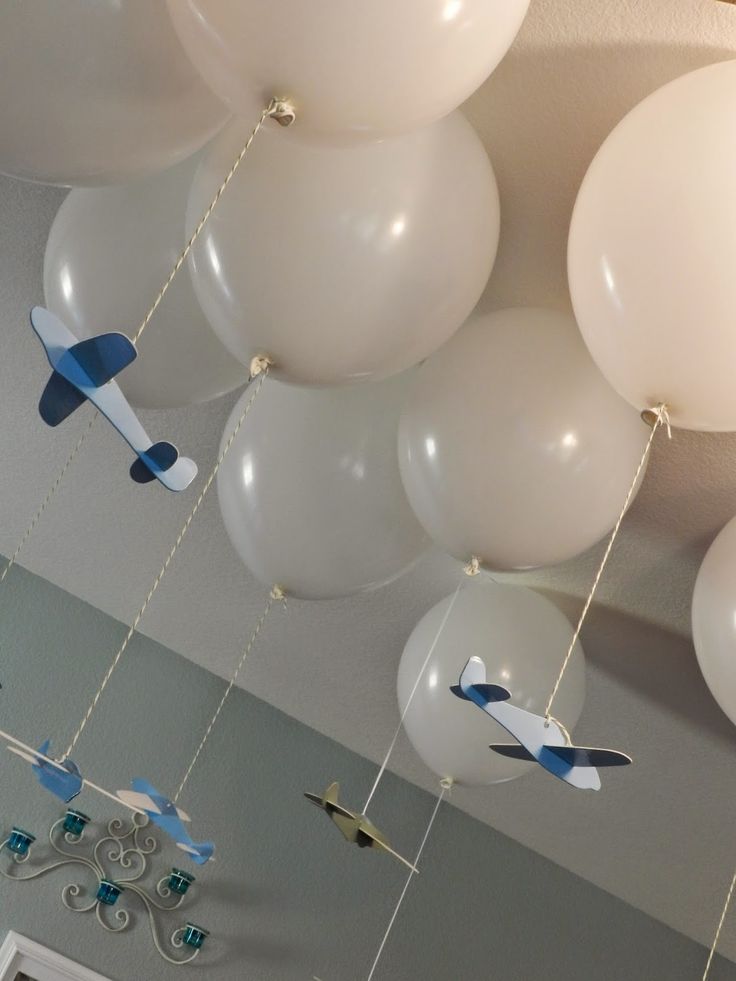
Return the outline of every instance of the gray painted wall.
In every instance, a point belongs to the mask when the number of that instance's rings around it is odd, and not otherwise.
[[[0,933],[13,928],[118,981],[163,981],[176,976],[231,981],[248,977],[265,981],[360,981],[365,978],[405,877],[402,869],[387,857],[351,848],[301,795],[304,790],[320,791],[333,777],[341,779],[346,800],[361,804],[376,772],[373,764],[236,688],[180,803],[192,814],[194,836],[215,838],[218,861],[200,872],[191,917],[213,933],[199,961],[183,970],[167,966],[154,952],[142,913],[130,933],[105,935],[90,914],[73,914],[60,906],[59,891],[70,878],[62,869],[34,883],[0,882]],[[422,875],[414,881],[374,981],[476,980],[695,981],[701,977],[706,953],[694,943],[449,806],[443,806],[425,853]],[[63,750],[126,627],[39,578],[16,568],[0,591],[0,725],[35,745],[48,736]],[[176,787],[201,731],[223,692],[223,682],[164,647],[137,636],[78,747],[77,761],[91,778],[113,790],[140,774],[169,792]],[[0,825],[21,824],[41,837],[62,808],[36,784],[27,766],[0,749]],[[413,854],[433,807],[432,797],[388,773],[376,799],[372,816],[400,850]],[[76,803],[99,822],[123,814],[86,791]],[[166,844],[157,866],[163,874],[171,863],[182,864],[181,853]],[[736,979],[735,965],[718,962],[711,981]],[[101,562],[99,575],[114,575],[114,567]]]

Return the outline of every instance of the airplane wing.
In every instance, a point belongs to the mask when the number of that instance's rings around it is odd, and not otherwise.
[[[633,762],[630,756],[617,751],[593,748],[569,746],[545,746],[546,749],[571,766],[588,767],[607,767],[628,765]]]
[[[213,854],[207,851],[203,852],[181,842],[176,842],[176,847],[188,854],[191,859],[197,864],[203,864],[206,862],[215,862],[216,860]]]
[[[137,358],[137,351],[131,340],[124,333],[112,332],[92,337],[78,342],[69,349],[70,354],[95,386],[103,386]]]
[[[414,873],[419,875],[419,871],[416,866],[393,849],[386,843],[374,838],[371,834],[369,837],[373,838],[373,847],[375,847],[386,852],[398,860]]]
[[[163,814],[162,805],[170,805],[175,808],[177,815],[182,821],[189,822],[191,821],[190,817],[184,812],[177,807],[163,794],[159,792],[156,788],[143,778],[134,778],[131,782],[132,791],[127,791],[119,792],[119,796],[125,795],[129,798],[136,796],[147,801],[146,805],[140,809],[152,811],[152,813]]]
[[[8,746],[7,749],[25,761],[34,765],[39,764],[39,758],[35,754],[33,755],[15,746]]]
[[[86,396],[70,382],[57,372],[53,371],[45,387],[39,402],[39,412],[44,422],[48,425],[54,427],[62,422],[86,401]]]
[[[492,744],[489,748],[498,754],[507,758],[532,762],[538,762],[534,756],[523,746],[519,744]]]

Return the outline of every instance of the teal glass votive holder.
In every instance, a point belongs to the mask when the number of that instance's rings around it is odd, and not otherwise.
[[[69,809],[66,813],[63,824],[64,831],[76,837],[81,837],[83,833],[85,826],[90,822],[90,818],[82,812],[73,809]]]
[[[98,902],[111,906],[115,904],[124,888],[111,880],[103,879],[100,882],[96,897]]]
[[[34,835],[19,828],[13,827],[6,843],[9,850],[14,853],[20,856],[26,856],[32,844],[36,839]]]
[[[177,894],[182,895],[186,894],[191,884],[195,881],[195,877],[188,872],[176,868],[172,868],[168,880],[168,886],[171,891]]]
[[[209,931],[201,927],[188,922],[185,927],[182,939],[184,944],[196,949],[200,949],[203,945],[205,940],[209,935]]]

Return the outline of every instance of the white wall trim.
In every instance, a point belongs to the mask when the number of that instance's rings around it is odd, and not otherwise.
[[[0,981],[13,981],[18,972],[26,973],[36,981],[111,981],[101,975],[77,964],[65,957],[13,931],[9,931],[0,949]]]

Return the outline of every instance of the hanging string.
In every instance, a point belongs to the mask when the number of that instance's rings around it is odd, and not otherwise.
[[[263,125],[268,118],[273,118],[283,126],[289,126],[295,119],[294,107],[287,100],[272,99],[269,104],[262,112],[258,121],[211,201],[151,306],[132,337],[132,343],[136,345],[165,296],[222,196],[250,148]],[[17,560],[43,514],[53,498],[99,416],[100,411],[96,410],[62,468],[50,487],[42,503],[26,529],[0,576],[0,585],[4,581],[10,570]]]
[[[408,876],[376,955],[368,976],[367,981],[372,981],[376,969],[403,902],[415,873],[411,871]],[[418,866],[438,812],[447,792],[451,789],[452,781],[448,779],[441,781],[442,790],[437,800],[428,825],[414,861],[415,868]]]
[[[79,726],[63,758],[68,758],[73,751],[112,676],[127,648],[154,595],[165,575],[176,553],[188,531],[238,433],[258,395],[269,372],[270,362],[264,358],[255,358],[251,366],[251,379],[258,379],[253,391],[238,419],[195,503],[165,561],[156,577],[121,646],[110,665]]]
[[[399,722],[385,757],[374,782],[363,809],[365,815],[381,781],[396,745],[403,726],[404,721],[432,656],[451,614],[463,584],[461,580],[442,619],[436,634],[423,663],[400,717]],[[465,572],[469,575],[475,574]]]
[[[723,927],[736,887],[736,872],[734,872],[718,925],[712,945],[710,949],[708,958],[704,973],[702,977],[702,981],[707,981]]]
[[[132,338],[132,343],[136,345],[173,282],[182,265],[186,260],[198,238],[265,122],[269,118],[275,118],[281,125],[288,126],[295,120],[295,113],[292,105],[288,101],[273,98],[263,110],[258,121],[219,187],[209,205],[198,223],[184,249],[176,261],[171,272]]]
[[[653,409],[645,411],[642,416],[651,427],[651,432],[620,513],[609,539],[593,583],[581,613],[565,657],[545,709],[545,714],[548,724],[552,719],[551,712],[553,704],[568,666],[609,558],[624,518],[627,512],[642,473],[649,457],[652,446],[658,430],[662,426],[667,427],[668,437],[671,438],[671,427],[666,404],[661,403]]]
[[[241,658],[229,681],[228,685],[183,777],[172,802],[177,803],[182,792],[212,731],[245,663],[255,644],[275,601],[280,600],[286,602],[285,594],[280,587],[274,586],[270,592],[265,608],[258,620],[251,636],[243,651]]]
[[[20,554],[34,530],[38,522],[57,491],[66,473],[82,446],[92,428],[96,422],[100,411],[96,410],[90,420],[88,425],[83,431],[69,456],[50,487],[44,499],[20,539],[18,544],[7,563],[0,577],[0,585],[4,581]]]

